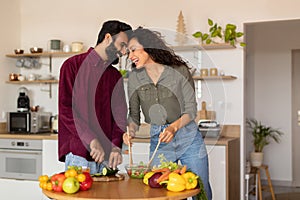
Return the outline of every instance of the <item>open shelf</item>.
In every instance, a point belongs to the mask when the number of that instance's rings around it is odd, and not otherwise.
[[[5,56],[13,58],[24,57],[60,57],[69,56],[82,53],[84,52],[43,52],[41,53],[31,53],[15,54],[8,54]]]
[[[25,80],[27,81],[6,81],[6,83],[13,84],[32,84],[43,83],[47,84],[51,83],[50,84],[54,83],[58,83],[60,81],[56,80],[37,80],[31,81]]]
[[[189,45],[171,46],[170,47],[175,51],[182,51],[199,50],[210,50],[227,49],[232,49],[236,48],[236,47],[228,43],[215,43],[211,44],[204,44],[200,45],[200,44]]]
[[[55,57],[67,57],[78,54],[82,53],[85,51],[77,52],[68,52],[59,51],[55,52],[51,52],[33,53],[13,54],[6,54],[6,57],[15,58],[25,58],[23,57],[30,58],[38,58],[42,57],[49,58],[49,68],[50,74],[52,71],[52,59]],[[41,90],[49,93],[49,97],[52,98],[52,84],[56,84],[60,81],[52,79],[50,80],[41,80],[27,81],[29,80],[21,81],[6,81],[6,83],[11,84],[47,84],[49,85],[49,89],[46,90],[44,89]]]
[[[193,79],[196,80],[232,80],[237,79],[237,77],[230,75],[226,75],[222,76],[193,76]]]

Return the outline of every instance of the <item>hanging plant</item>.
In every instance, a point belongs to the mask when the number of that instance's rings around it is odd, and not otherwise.
[[[233,24],[226,24],[225,28],[224,28],[216,23],[214,23],[214,21],[210,19],[208,19],[209,31],[208,33],[198,31],[193,34],[193,37],[198,38],[200,38],[202,43],[208,44],[215,43],[219,43],[217,42],[216,42],[216,38],[218,38],[222,40],[226,43],[228,43],[234,46],[238,43],[243,47],[246,46],[246,43],[237,41],[239,40],[237,39],[240,38],[245,34],[243,32],[239,32],[235,29],[237,29],[237,26]]]

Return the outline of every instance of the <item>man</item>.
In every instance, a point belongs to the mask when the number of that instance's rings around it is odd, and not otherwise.
[[[70,165],[90,167],[90,174],[100,173],[104,166],[113,168],[122,163],[121,147],[123,142],[122,139],[123,134],[126,130],[126,120],[127,108],[123,84],[122,77],[118,70],[111,65],[118,63],[119,57],[126,54],[126,47],[128,40],[128,35],[132,30],[131,26],[125,23],[115,20],[111,20],[104,23],[99,33],[97,43],[95,47],[90,49],[85,53],[71,57],[64,62],[60,70],[59,93],[59,131],[58,135],[59,151],[59,160],[65,163],[66,168]]]

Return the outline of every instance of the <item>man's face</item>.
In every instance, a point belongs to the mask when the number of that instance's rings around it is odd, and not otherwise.
[[[127,53],[126,51],[127,47],[128,38],[126,34],[127,33],[121,32],[120,33],[114,36],[113,37],[113,41],[105,50],[108,57],[108,61],[112,64],[116,64],[119,62],[119,58]]]

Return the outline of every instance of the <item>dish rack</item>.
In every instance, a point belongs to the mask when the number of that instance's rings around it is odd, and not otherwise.
[[[201,133],[203,138],[208,137],[212,138],[216,138],[220,136],[220,131],[221,129],[219,123],[213,120],[199,120],[198,124],[198,128],[200,132]]]

